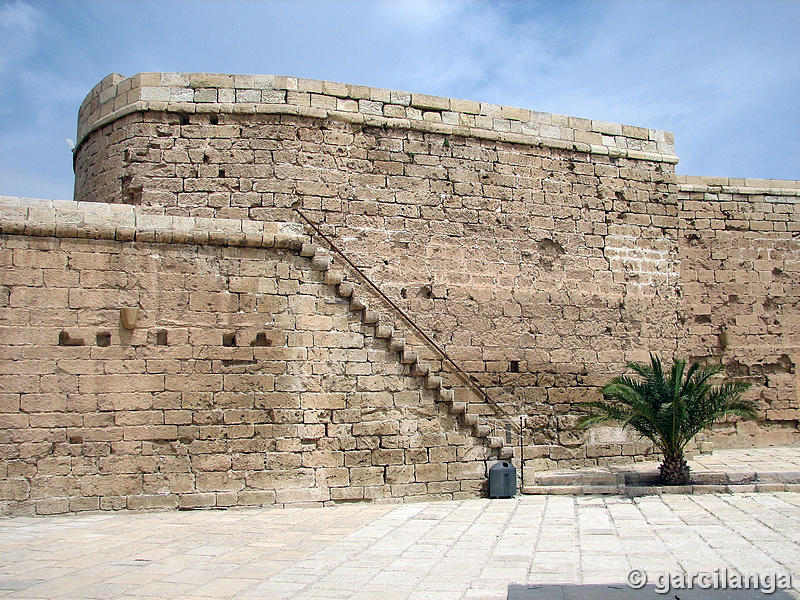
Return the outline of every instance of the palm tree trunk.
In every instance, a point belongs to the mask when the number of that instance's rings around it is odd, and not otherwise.
[[[690,482],[690,470],[682,451],[677,451],[671,454],[666,454],[660,468],[660,482],[664,485],[688,485]]]

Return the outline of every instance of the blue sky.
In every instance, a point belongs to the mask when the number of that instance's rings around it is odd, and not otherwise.
[[[88,90],[108,73],[115,71],[127,76],[146,71],[186,71],[294,75],[484,101],[674,131],[681,174],[800,179],[800,1],[595,1],[504,2],[472,1],[433,2],[410,0],[387,1],[267,2],[140,0],[72,1],[0,0],[0,194],[61,199],[72,197],[71,157],[63,140],[75,137],[77,110]]]

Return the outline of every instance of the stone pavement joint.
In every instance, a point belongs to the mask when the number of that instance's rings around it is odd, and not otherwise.
[[[556,591],[567,585],[587,592],[590,585],[624,587],[630,569],[641,569],[652,579],[664,573],[703,572],[725,569],[748,573],[781,573],[794,576],[795,587],[800,581],[800,492],[652,496],[637,498],[614,496],[523,496],[502,500],[474,499],[396,505],[364,504],[324,507],[147,513],[120,512],[41,517],[14,517],[0,520],[0,598],[6,599],[201,600],[216,599],[507,600],[511,586],[540,585]]]

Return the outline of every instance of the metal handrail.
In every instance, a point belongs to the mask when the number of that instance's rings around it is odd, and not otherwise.
[[[423,339],[439,353],[445,360],[451,364],[461,379],[478,392],[481,397],[498,411],[510,419],[516,419],[516,417],[507,412],[491,399],[483,388],[452,359],[446,353],[413,319],[378,287],[357,265],[353,263],[335,243],[312,221],[297,207],[293,206],[293,208],[299,215],[330,247],[334,251],[385,301],[407,322],[421,335]]]

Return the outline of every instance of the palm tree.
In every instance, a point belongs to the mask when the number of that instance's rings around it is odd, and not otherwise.
[[[684,456],[684,448],[691,439],[703,429],[731,414],[752,420],[756,415],[756,402],[740,398],[751,385],[746,382],[725,382],[720,385],[711,385],[710,380],[725,368],[720,364],[702,367],[694,363],[686,370],[686,359],[676,359],[668,374],[664,372],[660,359],[652,353],[650,364],[629,362],[627,366],[634,371],[640,379],[623,376],[614,377],[602,390],[603,400],[581,403],[591,411],[577,423],[579,428],[586,428],[599,423],[617,422],[624,428],[630,427],[653,442],[663,455],[660,471],[661,483],[667,485],[688,485],[690,472]]]

